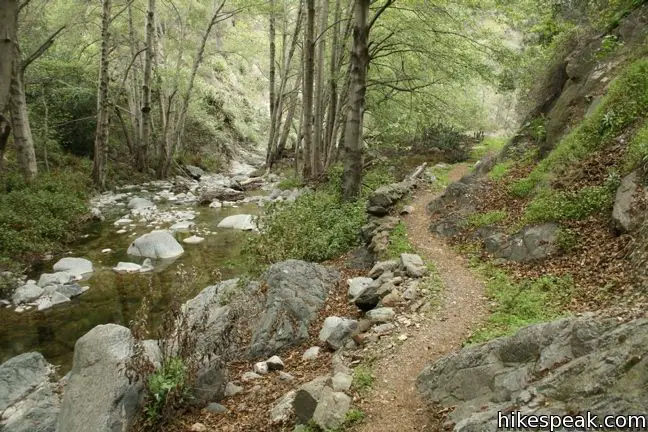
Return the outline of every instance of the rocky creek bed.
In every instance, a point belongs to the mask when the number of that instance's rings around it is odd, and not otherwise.
[[[300,190],[282,191],[276,189],[278,178],[274,176],[263,180],[249,176],[251,170],[238,168],[238,172],[230,176],[195,173],[194,179],[178,177],[172,181],[156,181],[141,185],[131,185],[94,197],[90,204],[95,219],[84,236],[63,256],[54,258],[39,272],[29,278],[0,309],[0,362],[22,353],[33,351],[41,352],[47,360],[66,371],[71,368],[74,345],[78,338],[97,325],[111,323],[126,325],[133,319],[143,297],[149,297],[153,324],[177,294],[182,284],[189,284],[190,288],[182,291],[185,296],[194,295],[215,279],[215,273],[224,278],[234,277],[247,271],[245,260],[240,259],[241,247],[254,228],[253,217],[261,213],[264,202],[296,198]],[[163,246],[139,247],[145,236],[159,230]],[[82,266],[74,269],[60,266],[71,261]]]

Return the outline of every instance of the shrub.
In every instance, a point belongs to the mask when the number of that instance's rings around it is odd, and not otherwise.
[[[365,391],[369,389],[373,386],[374,381],[374,377],[372,371],[370,367],[361,365],[355,368],[353,372],[353,385],[356,390],[361,391]]]
[[[645,121],[641,128],[637,131],[629,143],[627,152],[624,159],[624,172],[629,172],[636,168],[640,164],[648,161],[648,122]]]
[[[174,398],[184,398],[188,397],[187,379],[187,367],[181,358],[173,357],[164,362],[161,367],[157,370],[149,377],[147,385],[149,393],[152,399],[146,407],[146,414],[149,420],[154,421],[158,419],[171,394],[175,394]]]
[[[398,222],[400,223],[391,231],[389,238],[389,244],[387,248],[387,252],[389,257],[394,258],[398,258],[403,253],[410,253],[415,252],[408,238],[407,233],[406,226],[402,222]]]
[[[27,184],[16,174],[8,174],[0,182],[0,256],[20,260],[26,257],[60,249],[67,242],[73,240],[87,211],[86,202],[90,190],[89,177],[85,171],[75,172],[65,171],[40,174],[34,182]]]
[[[268,205],[264,214],[258,220],[260,234],[249,239],[244,252],[249,256],[257,258],[264,263],[273,263],[288,259],[300,259],[308,261],[323,261],[340,255],[358,244],[360,229],[366,221],[366,198],[374,189],[393,179],[382,167],[368,171],[364,178],[361,198],[354,202],[343,202],[340,196],[342,166],[335,166],[329,173],[329,180],[318,191],[305,193],[292,202],[279,202]]]
[[[293,177],[289,177],[280,181],[277,187],[282,190],[288,190],[301,187],[302,185],[301,181],[297,178]]]
[[[471,227],[478,228],[491,225],[495,225],[503,220],[507,217],[507,212],[503,210],[497,210],[483,213],[477,213],[469,215],[466,221],[466,225]]]

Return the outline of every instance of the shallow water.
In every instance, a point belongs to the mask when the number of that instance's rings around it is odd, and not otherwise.
[[[261,209],[254,204],[242,204],[235,208],[212,209],[207,207],[175,206],[179,210],[194,209],[199,212],[193,221],[199,231],[209,230],[214,233],[208,235],[198,234],[206,240],[198,245],[183,244],[180,240],[193,234],[177,232],[176,236],[186,252],[173,261],[155,263],[155,270],[149,273],[119,274],[111,270],[120,261],[142,263],[143,259],[127,256],[126,251],[131,242],[140,235],[152,231],[151,227],[139,225],[127,234],[116,234],[112,218],[89,228],[89,237],[72,246],[68,255],[87,258],[93,262],[95,271],[88,280],[80,281],[81,286],[90,286],[89,290],[68,302],[43,311],[30,310],[18,314],[11,309],[0,309],[0,363],[16,355],[26,352],[39,351],[53,364],[60,366],[63,373],[71,368],[75,341],[96,325],[110,323],[126,325],[134,318],[144,296],[148,296],[151,310],[150,321],[154,326],[173,299],[184,301],[216,281],[219,273],[224,280],[247,272],[246,261],[239,258],[246,237],[254,234],[233,230],[216,228],[217,223],[227,216],[240,213],[259,214]],[[41,271],[50,272],[55,259]],[[111,248],[113,253],[101,253],[104,248]],[[183,277],[179,275],[178,271],[190,275]],[[189,288],[180,289],[183,284]]]

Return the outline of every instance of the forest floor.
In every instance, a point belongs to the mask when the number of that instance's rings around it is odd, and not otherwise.
[[[406,432],[437,430],[433,418],[415,388],[416,378],[427,364],[461,347],[470,334],[487,316],[487,301],[484,291],[484,284],[471,272],[466,259],[428,231],[429,219],[426,206],[439,193],[421,190],[414,197],[412,213],[405,217],[408,237],[415,250],[428,262],[434,263],[443,284],[440,307],[425,320],[420,322],[420,326],[408,333],[408,339],[388,356],[381,358],[376,362],[373,372],[376,382],[360,403],[360,407],[366,414],[365,420],[352,430],[359,432],[393,431]],[[449,181],[457,181],[469,170],[466,164],[458,164],[449,174]]]

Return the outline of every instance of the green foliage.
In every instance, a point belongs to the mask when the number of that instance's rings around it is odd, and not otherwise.
[[[411,253],[415,251],[409,240],[407,235],[407,231],[406,227],[404,223],[400,222],[390,233],[389,240],[389,244],[387,248],[387,253],[390,258],[398,258],[403,253]]]
[[[355,368],[353,372],[353,387],[360,392],[366,391],[372,387],[375,379],[373,375],[371,367],[367,365],[360,365]]]
[[[298,178],[294,177],[289,177],[280,181],[277,187],[282,190],[290,190],[296,188],[300,188],[302,185],[302,183]]]
[[[468,216],[466,220],[466,225],[474,228],[478,228],[486,226],[494,225],[504,220],[507,216],[507,212],[503,210],[496,210],[482,213],[475,213]]]
[[[571,251],[576,247],[578,243],[579,237],[576,233],[569,229],[565,228],[560,228],[557,233],[556,243],[559,249],[563,252],[567,253]]]
[[[624,172],[626,173],[632,171],[640,164],[648,161],[648,122],[644,121],[642,126],[635,134],[629,143],[627,152],[624,158]]]
[[[310,261],[323,261],[340,255],[355,246],[359,240],[359,232],[366,219],[365,209],[367,196],[381,185],[391,182],[393,178],[384,167],[377,167],[365,173],[361,198],[354,202],[344,202],[340,197],[342,167],[336,164],[328,174],[329,181],[316,191],[303,194],[293,202],[277,202],[266,206],[264,215],[259,217],[260,235],[250,238],[245,250],[247,254],[265,263],[273,263],[288,259],[300,259]]]
[[[484,156],[497,154],[504,147],[508,140],[506,137],[485,137],[478,145],[474,146],[471,152],[471,159],[476,160],[481,160]]]
[[[146,415],[149,420],[155,422],[160,416],[170,394],[179,395],[184,395],[187,391],[186,380],[187,382],[187,369],[182,359],[177,357],[173,357],[166,360],[161,367],[152,374],[147,381],[149,393],[152,397],[145,408]]]
[[[619,176],[611,176],[604,185],[587,187],[577,191],[562,191],[544,190],[536,196],[527,208],[522,223],[532,223],[569,220],[580,220],[590,215],[608,210],[612,208],[614,194],[619,184]]]
[[[623,72],[611,85],[609,91],[593,114],[580,123],[578,127],[566,136],[547,157],[540,162],[527,178],[519,180],[511,186],[511,193],[520,196],[527,196],[535,189],[536,185],[543,183],[550,179],[552,175],[558,175],[570,165],[579,161],[588,155],[602,147],[633,124],[638,118],[642,118],[648,115],[648,59],[642,59],[634,62],[626,68]]]
[[[48,251],[57,251],[74,238],[87,211],[86,202],[89,192],[89,176],[87,170],[74,172],[66,170],[49,173],[41,173],[34,182],[26,184],[17,173],[8,173],[0,181],[0,257],[19,259],[34,255],[42,254]]]
[[[618,48],[623,45],[623,44],[616,35],[607,35],[602,38],[601,47],[597,51],[595,55],[596,59],[599,60],[604,58],[615,51]]]
[[[358,423],[362,422],[365,419],[366,415],[364,412],[358,409],[353,408],[348,411],[345,416],[345,425],[347,426],[351,426]]]
[[[539,278],[516,283],[512,281],[504,271],[487,265],[480,268],[486,279],[487,296],[496,304],[485,326],[473,334],[468,342],[476,343],[511,334],[521,327],[535,323],[553,319],[560,315],[562,309],[570,299],[573,283],[570,276],[559,277],[550,275],[543,276]]]
[[[491,180],[499,181],[503,179],[513,165],[513,161],[507,160],[508,161],[501,162],[497,164],[489,171],[488,176]]]

